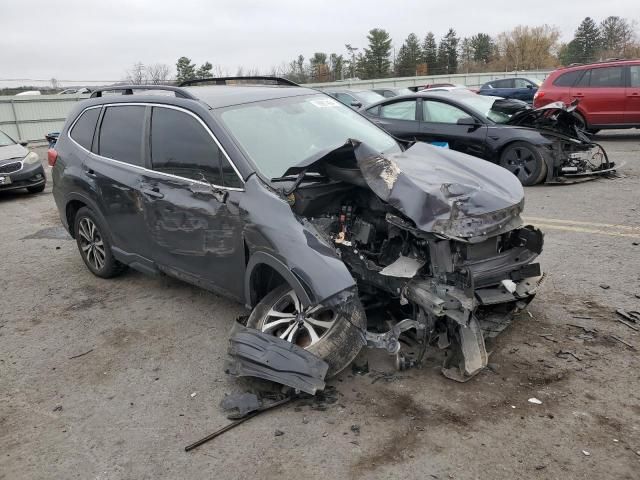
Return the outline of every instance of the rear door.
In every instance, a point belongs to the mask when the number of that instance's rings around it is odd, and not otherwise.
[[[429,99],[421,99],[422,115],[420,138],[424,141],[440,146],[444,146],[460,152],[483,158],[486,157],[485,143],[487,132],[487,126],[468,112],[443,100]],[[472,118],[477,121],[477,125],[460,125],[457,121]]]
[[[417,104],[417,99],[403,99],[405,100],[392,101],[379,105],[367,110],[368,115],[373,115],[371,118],[375,123],[393,135],[403,139],[413,140],[420,137],[421,131],[418,117]]]
[[[621,66],[604,66],[602,67],[595,67],[585,71],[584,75],[572,89],[572,97],[580,101],[578,109],[583,112],[589,125],[602,125],[621,124],[625,123],[627,93],[625,85],[625,68]]]
[[[98,129],[93,145],[93,153],[85,157],[83,168],[87,183],[91,185],[99,208],[107,222],[114,246],[128,253],[137,254],[148,258],[148,242],[144,229],[140,228],[143,221],[142,204],[139,188],[145,166],[143,141],[146,109],[145,105],[115,104],[106,106],[102,111]],[[71,133],[72,139],[74,134],[73,129]]]
[[[242,221],[238,205],[244,190],[244,184],[228,157],[204,122],[196,115],[186,110],[167,106],[154,106],[150,117],[149,154],[151,169],[144,175],[142,186],[145,224],[152,251],[152,258],[163,270],[192,283],[238,298],[242,296],[243,286],[240,281],[244,266],[244,252],[242,238]]]
[[[512,98],[514,91],[514,79],[499,79],[501,80],[496,80],[490,83],[493,88],[483,90],[482,93],[487,95],[504,97],[505,98]]]
[[[625,123],[640,125],[640,65],[632,65],[628,67],[629,79],[626,89],[626,96]]]
[[[514,80],[514,88],[510,98],[513,98],[525,101],[529,103],[533,103],[533,96],[537,90],[537,86],[530,82],[528,79],[518,78]]]

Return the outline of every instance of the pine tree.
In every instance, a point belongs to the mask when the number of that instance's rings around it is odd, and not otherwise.
[[[485,64],[489,62],[491,59],[493,51],[493,41],[489,35],[484,33],[478,33],[471,38],[471,46],[473,50],[473,61]]]
[[[610,16],[603,20],[600,25],[601,41],[602,48],[607,55],[617,55],[624,56],[626,49],[633,38],[633,28],[626,19],[616,16]]]
[[[427,70],[428,74],[435,74],[437,70],[437,45],[434,34],[432,32],[428,32],[424,40],[422,48],[423,57],[423,61],[427,66]]]
[[[367,78],[383,78],[388,76],[391,64],[390,60],[391,44],[392,41],[388,33],[383,29],[374,28],[370,30],[367,38],[369,42],[369,47],[364,49],[365,71]]]
[[[418,37],[412,32],[407,38],[401,48],[400,48],[396,62],[396,74],[400,76],[412,76],[416,75],[417,65],[421,63],[422,55],[422,50],[420,46]]]
[[[176,78],[178,84],[185,81],[195,79],[196,77],[196,69],[195,65],[191,63],[191,61],[188,57],[184,57],[184,56],[179,58],[176,64],[177,73]]]
[[[200,79],[211,78],[213,74],[212,73],[212,69],[213,67],[211,63],[207,62],[206,62],[200,66],[195,73],[196,78]]]
[[[573,62],[582,62],[584,63],[594,61],[601,45],[601,37],[599,28],[594,21],[590,17],[586,17],[578,27],[574,35],[573,45],[569,48],[572,56],[577,56],[577,58],[573,58]]]

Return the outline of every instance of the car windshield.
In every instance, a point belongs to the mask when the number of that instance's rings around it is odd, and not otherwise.
[[[282,98],[232,106],[221,109],[220,117],[224,125],[263,175],[269,178],[281,177],[289,168],[300,164],[306,159],[324,150],[337,148],[345,143],[347,139],[359,140],[380,153],[401,152],[400,147],[393,138],[350,108],[323,94]]]
[[[457,100],[481,114],[485,117],[497,123],[505,123],[509,120],[510,116],[504,113],[492,109],[495,102],[499,97],[476,95],[476,94],[463,95],[461,95],[456,97]]]
[[[10,145],[14,145],[15,143],[8,135],[1,131],[0,132],[0,147],[8,146]]]

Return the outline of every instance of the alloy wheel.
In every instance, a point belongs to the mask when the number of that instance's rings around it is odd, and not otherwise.
[[[534,175],[536,168],[537,159],[533,152],[528,148],[524,147],[517,147],[509,150],[504,159],[504,167],[515,175],[524,183]]]
[[[106,257],[104,245],[101,235],[95,223],[89,217],[85,217],[80,220],[78,228],[78,234],[80,238],[80,245],[82,253],[85,257],[88,263],[94,267],[98,271],[104,267]]]
[[[271,308],[258,323],[257,327],[263,332],[277,336],[301,347],[306,348],[318,342],[329,330],[333,326],[336,319],[336,313],[331,309],[318,306],[303,308],[294,290],[289,290],[276,301]]]

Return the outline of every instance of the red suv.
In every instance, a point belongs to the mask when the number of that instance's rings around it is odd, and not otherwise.
[[[587,130],[594,133],[601,129],[626,128],[640,128],[640,60],[620,60],[566,67],[556,70],[547,77],[535,95],[533,103],[537,108],[556,101],[570,103],[575,99],[580,100],[575,114]]]

